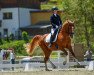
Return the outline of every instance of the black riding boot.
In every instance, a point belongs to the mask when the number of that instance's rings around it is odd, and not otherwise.
[[[51,34],[50,41],[50,42],[48,46],[50,48],[52,44],[53,40],[53,39]]]

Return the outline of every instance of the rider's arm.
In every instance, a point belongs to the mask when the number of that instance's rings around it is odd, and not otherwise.
[[[61,26],[62,24],[62,22],[60,16],[58,15],[60,23]]]
[[[54,23],[53,16],[50,17],[50,22],[53,28],[56,28],[56,25]]]

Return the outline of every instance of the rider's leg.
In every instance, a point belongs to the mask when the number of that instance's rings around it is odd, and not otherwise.
[[[53,36],[55,40],[56,37],[57,32],[58,34],[58,29],[55,29]]]
[[[50,48],[53,42],[53,38],[54,30],[52,27],[51,31],[51,35],[50,40],[48,47]]]
[[[48,47],[52,47],[51,46],[56,37],[56,35],[58,32],[58,28],[54,29],[52,29],[51,32],[50,43],[48,46]],[[56,48],[58,48],[58,45],[56,45]]]
[[[56,37],[57,32],[58,34],[58,29],[55,29],[53,34],[53,31],[51,34],[50,40],[50,44],[47,46],[50,48],[53,42]],[[58,45],[56,45],[56,48],[58,48]]]
[[[52,44],[53,41],[51,40],[53,39],[51,34],[50,41],[50,42],[48,46],[50,48]]]
[[[56,34],[58,34],[58,29],[56,29],[54,33],[54,37],[53,35],[54,39],[53,40],[56,38]],[[57,44],[55,46],[58,50],[58,44]]]

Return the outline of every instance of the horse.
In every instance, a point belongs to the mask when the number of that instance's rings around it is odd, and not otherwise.
[[[45,70],[48,71],[49,70],[47,66],[47,61],[49,60],[51,64],[53,67],[53,68],[57,68],[56,67],[50,60],[51,59],[49,59],[52,52],[52,51],[56,51],[60,50],[63,51],[66,56],[68,55],[66,48],[67,49],[68,49],[75,59],[78,64],[79,64],[77,59],[76,58],[76,57],[73,51],[71,44],[71,37],[73,36],[74,30],[74,22],[70,21],[71,20],[66,20],[63,24],[58,34],[56,42],[53,42],[52,46],[50,48],[48,47],[49,43],[45,42],[45,38],[50,34],[39,35],[35,35],[32,40],[32,42],[31,42],[26,46],[27,48],[27,50],[26,50],[29,55],[32,55],[33,52],[35,47],[40,46],[40,47],[43,51],[44,52],[44,56]],[[58,49],[57,49],[55,45],[58,45]]]

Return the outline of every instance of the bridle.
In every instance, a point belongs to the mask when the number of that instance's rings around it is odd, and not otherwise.
[[[68,29],[67,33],[72,37],[73,37],[74,31],[74,24],[73,23],[69,23],[68,21]]]

